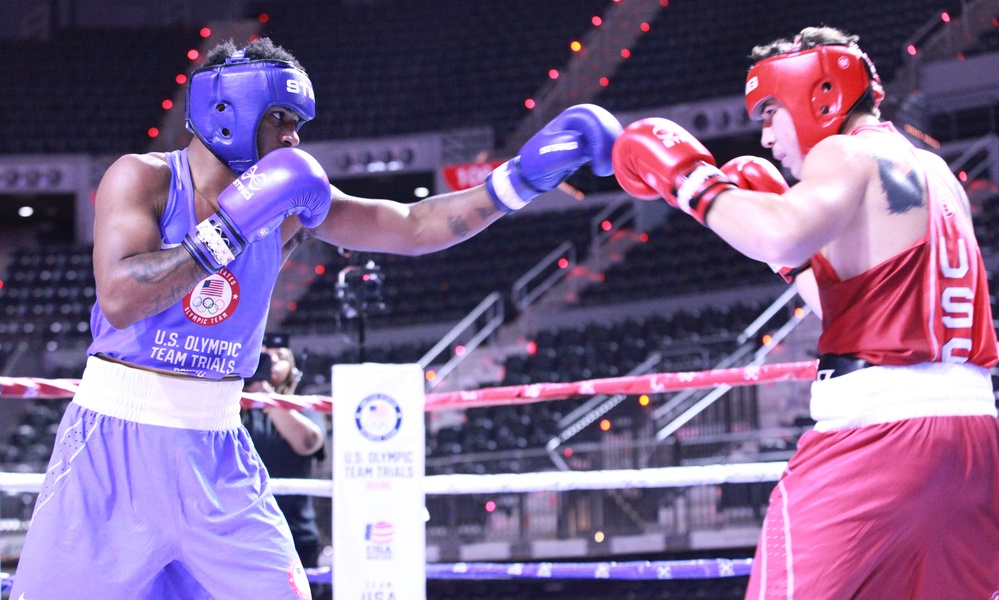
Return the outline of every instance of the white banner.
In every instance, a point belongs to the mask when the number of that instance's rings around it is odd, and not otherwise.
[[[424,373],[418,364],[395,365],[366,363],[359,365],[334,365],[332,374],[333,406],[333,595],[335,600],[426,600],[426,559],[424,475],[425,471]]]

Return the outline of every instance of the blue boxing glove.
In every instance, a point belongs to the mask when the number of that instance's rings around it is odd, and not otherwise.
[[[292,148],[282,148],[270,152],[243,173],[218,196],[219,210],[197,225],[184,237],[183,246],[207,273],[214,273],[233,260],[250,244],[269,235],[288,216],[297,213],[304,227],[314,227],[325,219],[331,205],[331,192],[328,176],[315,158],[303,151]]]
[[[518,156],[497,167],[486,179],[486,188],[495,205],[504,212],[511,212],[522,208],[537,196],[554,188],[565,180],[583,165],[592,161],[593,172],[599,176],[612,175],[611,152],[615,141],[622,131],[622,126],[611,113],[596,105],[580,104],[568,108],[557,116],[523,145]]]

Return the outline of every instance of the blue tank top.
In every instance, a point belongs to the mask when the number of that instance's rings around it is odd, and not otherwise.
[[[181,301],[164,311],[120,330],[113,328],[101,312],[99,295],[92,310],[91,327],[94,339],[88,350],[88,355],[101,354],[133,364],[214,379],[234,374],[245,378],[253,374],[259,359],[271,296],[281,264],[282,245],[279,233],[272,234],[252,244],[231,263],[202,280]],[[163,249],[175,248],[196,224],[193,188],[186,149],[165,154],[173,174],[167,205],[159,224]]]

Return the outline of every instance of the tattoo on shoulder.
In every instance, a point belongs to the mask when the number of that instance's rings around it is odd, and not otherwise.
[[[886,194],[890,212],[894,214],[900,214],[925,205],[925,193],[919,171],[914,168],[904,175],[894,162],[884,157],[878,156],[877,159],[882,187]]]

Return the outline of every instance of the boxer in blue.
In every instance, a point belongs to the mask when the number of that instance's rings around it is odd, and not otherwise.
[[[280,267],[298,243],[310,236],[349,249],[405,254],[433,252],[463,241],[561,182],[587,162],[599,176],[611,174],[611,148],[622,127],[607,111],[592,105],[571,106],[529,140],[518,155],[489,175],[486,185],[409,204],[347,196],[334,187],[316,160],[298,148],[300,127],[315,115],[315,98],[309,78],[291,54],[263,37],[238,50],[231,42],[218,46],[189,80],[186,124],[195,135],[185,150],[122,156],[105,173],[96,195],[94,257],[97,297],[91,321],[94,338],[78,393],[66,411],[15,576],[12,597],[19,600],[309,598],[310,592],[287,526],[269,489],[267,474],[239,421],[242,378],[252,374],[258,361],[271,294]]]

